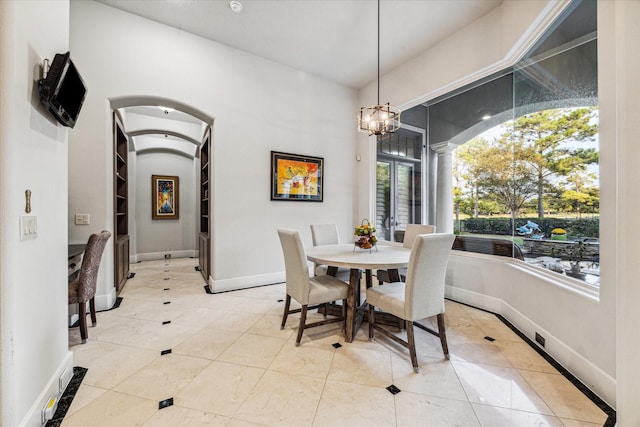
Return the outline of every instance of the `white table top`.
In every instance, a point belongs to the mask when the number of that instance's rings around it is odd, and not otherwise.
[[[371,252],[367,249],[354,248],[354,244],[336,244],[334,245],[324,245],[312,247],[306,249],[307,259],[315,263],[339,267],[365,269],[397,269],[407,267],[411,250],[401,246],[389,245],[377,245],[377,252],[374,247]]]

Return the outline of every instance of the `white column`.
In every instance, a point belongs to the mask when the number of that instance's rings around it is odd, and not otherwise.
[[[453,182],[452,159],[452,152],[458,145],[446,142],[435,144],[430,146],[437,154],[437,180],[436,184],[437,188],[436,197],[436,222],[437,232],[442,233],[453,233]]]
[[[436,186],[437,180],[437,153],[428,151],[428,185],[427,192],[428,202],[427,211],[426,224],[436,224],[436,208],[437,204],[436,199],[437,190]]]

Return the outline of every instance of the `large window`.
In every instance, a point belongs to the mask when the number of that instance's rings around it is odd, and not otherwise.
[[[508,69],[413,109],[417,111],[424,111],[428,145],[433,146],[444,142],[458,146],[453,158],[454,231],[460,235],[513,241],[518,246],[515,252],[527,262],[595,285],[599,284],[599,201],[596,1],[574,1],[521,61]],[[430,191],[435,191],[435,186],[429,185]]]

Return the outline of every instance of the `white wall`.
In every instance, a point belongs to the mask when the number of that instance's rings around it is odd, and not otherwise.
[[[638,406],[638,385],[640,381],[640,341],[638,337],[640,289],[638,285],[638,243],[640,239],[640,229],[637,225],[640,208],[640,190],[637,174],[640,146],[637,139],[640,134],[640,123],[637,119],[637,114],[640,109],[640,59],[637,53],[637,47],[640,43],[640,1],[598,1],[599,17],[598,26],[599,46],[599,87],[601,110],[601,139],[606,138],[607,147],[601,151],[601,171],[606,169],[606,176],[601,175],[601,204],[606,210],[601,216],[601,228],[606,230],[606,238],[609,243],[606,270],[606,285],[616,288],[617,318],[616,340],[617,414],[617,426],[640,426],[640,410]]]
[[[136,252],[131,254],[139,260],[162,259],[165,254],[170,254],[174,257],[194,256],[197,249],[196,236],[196,221],[198,213],[196,211],[196,182],[194,160],[183,156],[167,153],[146,153],[136,155],[132,152],[128,154],[136,157],[135,170],[128,173],[135,173],[135,224]],[[163,220],[152,220],[152,202],[151,179],[152,175],[170,175],[179,177],[179,219]]]
[[[357,109],[355,91],[313,76],[92,1],[72,1],[70,39],[72,56],[89,88],[87,100],[69,143],[70,159],[94,159],[90,162],[70,162],[69,211],[90,213],[96,228],[112,228],[112,156],[111,121],[108,105],[109,98],[140,95],[164,97],[190,105],[215,118],[212,139],[213,176],[212,261],[212,283],[215,290],[277,281],[283,278],[284,265],[276,229],[285,226],[301,230],[306,243],[311,245],[309,224],[313,222],[336,222],[344,237],[351,235],[351,228],[358,219],[353,210],[357,200],[355,146],[356,132],[355,113]],[[318,156],[325,159],[325,203],[270,202],[270,150]],[[113,288],[113,250],[106,249],[104,261],[106,268],[100,271],[98,294],[109,295]],[[70,224],[70,240],[86,241],[88,230]]]
[[[65,368],[72,374],[72,355],[68,348],[67,311],[67,137],[71,131],[58,125],[40,106],[36,86],[42,60],[68,51],[69,3],[65,1],[47,1],[11,2],[2,1],[0,5],[0,180],[3,188],[0,197],[0,372],[1,394],[0,426],[40,426],[40,411],[49,395],[58,395],[58,378]],[[25,192],[28,188],[32,191],[32,216],[37,216],[38,236],[34,240],[19,241],[19,217],[25,214]]]

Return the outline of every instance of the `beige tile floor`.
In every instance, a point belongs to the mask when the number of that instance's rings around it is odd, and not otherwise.
[[[285,330],[279,328],[285,288],[282,284],[211,295],[205,293],[203,277],[194,269],[197,259],[142,262],[132,267],[136,274],[120,295],[124,298],[119,308],[98,313],[98,326],[89,329],[89,341],[82,346],[77,328],[70,329],[70,343],[75,365],[89,369],[61,426],[136,426],[332,426],[603,426],[607,415],[493,315],[447,300],[446,320],[451,359],[444,360],[438,339],[422,331],[415,331],[421,372],[414,374],[406,350],[381,336],[372,343],[362,328],[353,343],[345,343],[338,323],[306,330],[300,348],[294,345],[298,316],[290,316]],[[173,397],[174,405],[158,410],[159,401]],[[402,391],[394,396],[385,388],[393,383]],[[488,335],[497,340],[490,342],[483,338]],[[170,348],[172,354],[160,354]]]

